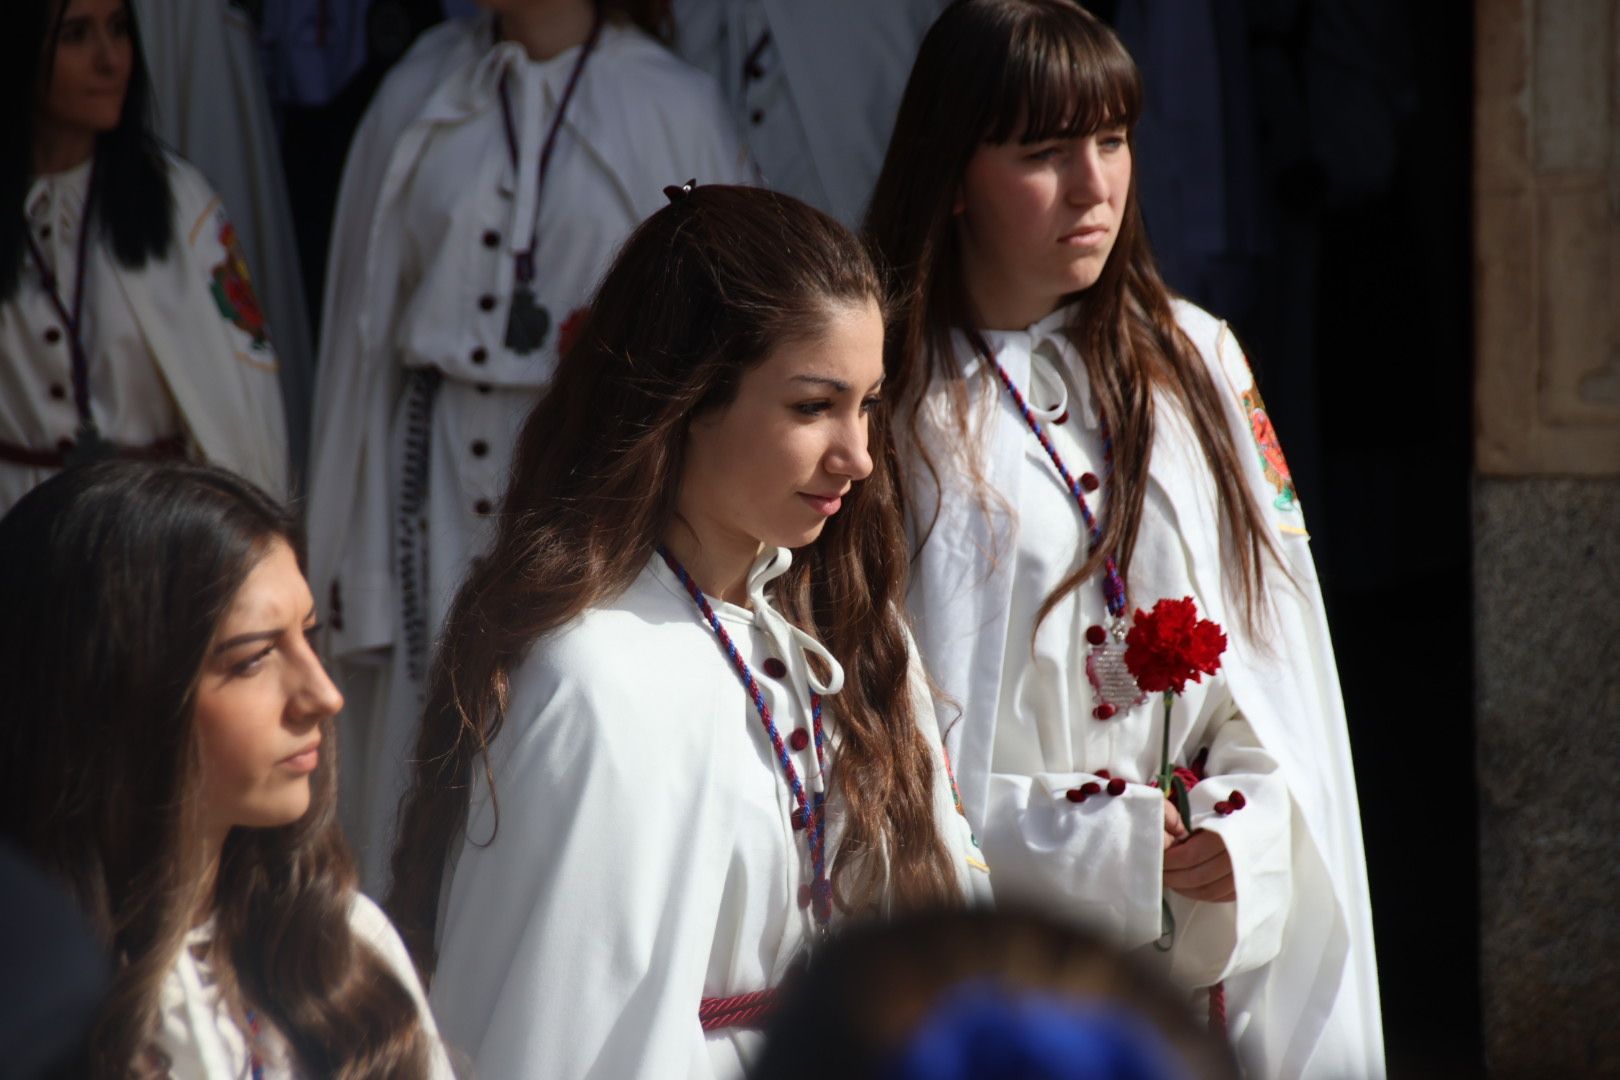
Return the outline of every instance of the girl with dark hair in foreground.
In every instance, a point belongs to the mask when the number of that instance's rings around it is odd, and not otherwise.
[[[903,620],[904,547],[883,405],[882,320],[878,279],[860,243],[832,219],[788,197],[754,188],[683,188],[632,235],[599,289],[584,327],[522,431],[494,546],[466,580],[453,606],[433,672],[394,860],[389,906],[425,976],[448,1039],[472,1052],[480,1076],[615,1077],[737,1076],[753,1051],[770,992],[798,954],[846,915],[960,902],[983,887],[970,835],[955,809],[922,674]]]
[[[9,113],[0,150],[0,513],[58,468],[99,457],[200,458],[236,470],[281,496],[287,489],[287,444],[275,353],[231,226],[217,197],[194,168],[160,148],[150,129],[150,85],[129,0],[17,0],[6,7],[6,33],[0,36],[0,95]]]
[[[66,472],[28,493],[0,523],[0,675],[8,689],[0,711],[0,833],[70,892],[115,960],[114,980],[89,1040],[89,1072],[96,1077],[449,1077],[449,1068],[404,948],[381,911],[355,890],[355,875],[334,816],[335,755],[330,722],[343,703],[313,650],[314,606],[300,567],[296,533],[284,511],[249,483],[210,467],[113,461]]]
[[[1130,139],[1144,93],[1135,66],[1111,31],[1070,0],[958,0],[937,21],[920,48],[869,213],[868,235],[907,298],[891,327],[888,368],[904,450],[909,519],[917,549],[910,603],[927,663],[950,699],[939,708],[967,810],[996,878],[997,896],[1051,906],[1133,948],[1157,943],[1169,976],[1209,1010],[1256,1076],[1378,1076],[1383,1066],[1376,973],[1356,792],[1334,659],[1298,499],[1243,353],[1223,322],[1168,293],[1155,268],[1137,205]],[[1176,695],[1171,716],[1122,669],[1121,652],[1136,611],[1188,597],[1230,642],[1218,673]],[[1153,785],[1166,750],[1192,788],[1182,810]]]

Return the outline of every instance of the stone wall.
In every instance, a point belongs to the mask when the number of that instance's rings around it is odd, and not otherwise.
[[[1493,1076],[1620,1075],[1620,797],[1612,780],[1620,775],[1620,0],[1476,0],[1474,300],[1476,344],[1475,620],[1482,1000],[1487,1064]]]

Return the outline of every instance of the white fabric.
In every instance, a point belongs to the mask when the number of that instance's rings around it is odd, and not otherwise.
[[[225,316],[215,298],[216,276],[230,274],[229,226],[220,200],[184,161],[168,159],[175,204],[174,235],[169,256],[133,271],[120,265],[97,221],[88,246],[82,338],[89,353],[90,412],[104,438],[135,449],[174,435],[184,435],[199,456],[248,476],[278,497],[286,494],[286,441],[274,348]],[[62,439],[73,439],[79,421],[73,397],[69,336],[31,257],[25,261],[18,291],[0,310],[0,440],[32,450],[55,450]],[[65,173],[35,178],[22,208],[35,241],[57,275],[59,297],[71,310],[79,239],[89,162]],[[52,473],[48,470],[0,462],[0,513]]]
[[[238,1016],[219,992],[208,953],[215,929],[212,920],[192,930],[162,986],[156,1048],[166,1059],[167,1075],[177,1080],[237,1080],[250,1075],[251,1057],[256,1050],[267,1080],[296,1080],[307,1075],[296,1066],[284,1037],[267,1018],[259,1017],[259,1033],[251,1039]],[[450,1080],[453,1074],[420,985],[402,942],[384,913],[365,896],[356,894],[349,913],[351,931],[377,954],[416,1000],[431,1052],[429,1075],[433,1080]]]
[[[488,16],[436,28],[425,35],[380,89],[351,149],[339,198],[322,341],[309,516],[312,580],[323,605],[339,595],[330,648],[355,717],[345,784],[345,820],[369,889],[380,888],[421,690],[404,666],[396,550],[407,368],[435,368],[445,377],[433,403],[426,506],[418,522],[428,553],[422,591],[429,635],[436,632],[468,562],[490,539],[488,508],[499,504],[518,427],[555,368],[562,325],[584,306],[622,241],[644,217],[665,203],[662,187],[694,177],[703,182],[735,182],[749,173],[713,85],[636,28],[607,25],[569,106],[538,209],[537,299],[552,317],[542,348],[523,356],[503,347],[516,253],[527,246],[536,214],[535,163],[578,51],[532,63],[515,43],[496,44]],[[509,88],[520,168],[512,169],[497,94],[503,78]]]
[[[505,725],[492,750],[499,814],[498,834],[487,787],[476,781],[467,832],[449,882],[432,995],[447,1041],[472,1055],[479,1076],[560,1080],[738,1076],[759,1047],[758,1033],[729,1030],[703,1034],[697,1015],[700,1000],[774,987],[814,933],[812,916],[796,902],[800,886],[811,879],[804,834],[790,825],[791,797],[763,726],[733,667],[679,579],[656,556],[626,593],[540,640],[513,676]],[[809,726],[810,646],[765,600],[765,585],[788,567],[787,551],[766,552],[749,576],[752,610],[714,601],[715,611],[752,669],[783,736]],[[911,676],[919,723],[935,755],[935,814],[966,896],[987,896],[986,880],[963,818],[956,814],[920,667]],[[838,706],[836,694],[823,702],[830,771],[837,772]],[[817,783],[814,743],[791,755],[807,785]],[[836,800],[829,805],[828,855],[836,849],[842,816]],[[765,657],[783,659],[788,671],[778,680],[762,674]]]
[[[1179,763],[1209,744],[1211,779],[1193,790],[1193,826],[1218,830],[1232,852],[1240,899],[1235,905],[1194,904],[1175,898],[1180,934],[1171,974],[1187,987],[1225,978],[1232,1038],[1249,1071],[1258,1076],[1378,1076],[1383,1070],[1381,1027],[1359,815],[1337,676],[1301,512],[1266,479],[1242,395],[1254,386],[1245,360],[1224,325],[1190,304],[1177,302],[1177,319],[1207,363],[1221,392],[1248,482],[1298,588],[1272,567],[1266,581],[1275,619],[1263,641],[1251,640],[1224,589],[1216,498],[1201,449],[1177,410],[1161,396],[1143,520],[1129,586],[1134,608],[1190,594],[1230,638],[1221,674],[1177,705],[1171,740]],[[938,518],[915,566],[910,603],[925,658],[949,699],[939,710],[970,819],[982,839],[1001,894],[1042,895],[1136,946],[1157,934],[1162,820],[1155,793],[1132,784],[1124,795],[1070,803],[1064,793],[1104,768],[1131,781],[1147,780],[1157,767],[1160,704],[1154,700],[1103,723],[1090,717],[1083,634],[1103,611],[1099,581],[1090,580],[1051,614],[1030,646],[1032,610],[1080,552],[1073,502],[1006,393],[959,339],[961,359],[979,395],[975,441],[992,502],[982,513],[960,461],[936,448],[944,479]],[[1062,314],[1021,333],[990,335],[997,359],[1020,387],[1049,363],[1068,373],[1070,421],[1054,428],[1062,452],[1099,475],[1100,444],[1080,359],[1061,331]],[[1222,819],[1209,811],[1234,788],[1244,792],[1248,806]],[[943,389],[924,406],[939,425],[948,424]],[[919,484],[920,521],[928,521],[936,492]],[[936,427],[932,446],[943,448],[946,428]],[[1055,382],[1036,376],[1037,394]],[[1071,523],[1059,526],[1065,498]]]
[[[1157,699],[1101,722],[1091,713],[1098,700],[1076,661],[1087,653],[1086,629],[1110,624],[1098,576],[1067,595],[1036,628],[1036,616],[1047,597],[1079,564],[1087,545],[1075,501],[1039,442],[1031,435],[1023,443],[1008,633],[1003,662],[983,844],[1002,898],[1060,907],[1129,946],[1145,945],[1161,936],[1162,795],[1147,784],[1157,772],[1162,751],[1163,711]],[[1224,672],[1201,683],[1189,683],[1172,714],[1170,753],[1183,766],[1208,747],[1207,781],[1192,791],[1190,827],[1219,832],[1233,858],[1239,900],[1232,904],[1196,904],[1170,893],[1177,924],[1173,949],[1144,955],[1169,961],[1171,978],[1191,990],[1271,961],[1277,951],[1290,897],[1288,846],[1290,806],[1286,786],[1232,700]],[[1030,357],[1026,399],[1065,422],[1044,425],[1071,475],[1105,476],[1100,432],[1079,358],[1046,333],[1060,330],[1068,312],[1060,312],[1028,333],[988,335],[993,350],[1020,350]],[[1146,608],[1160,597],[1198,596],[1164,491],[1150,484],[1129,581],[1129,599]],[[1114,776],[1130,782],[1123,795],[1071,803],[1064,792]],[[1240,790],[1248,803],[1241,813],[1219,817],[1212,805]],[[1106,488],[1088,497],[1093,513],[1105,513]],[[1207,482],[1196,493],[1206,500],[1216,497]],[[1164,424],[1181,419],[1165,408]]]
[[[717,78],[767,187],[789,193],[829,213],[851,228],[859,228],[883,160],[900,99],[923,35],[945,5],[945,0],[815,0],[675,0],[676,44],[682,55]],[[756,54],[755,49],[767,33],[770,39]]]
[[[182,428],[176,407],[116,283],[117,264],[109,248],[93,243],[88,249],[81,336],[89,353],[88,371],[91,415],[103,436],[121,445],[144,446],[178,434]],[[80,423],[72,388],[71,340],[32,257],[24,262],[19,291],[0,311],[0,405],[0,441],[35,450],[54,450],[61,440],[72,440]],[[71,311],[77,268],[77,254],[90,161],[61,173],[35,178],[24,205],[24,215],[35,244],[56,276],[61,300]],[[54,470],[0,461],[0,515]]]
[[[277,348],[292,460],[301,469],[307,453],[309,413],[313,391],[313,338],[275,123],[262,70],[256,32],[250,17],[230,0],[137,0],[144,56],[152,79],[156,132],[207,177],[232,209],[243,252]]]

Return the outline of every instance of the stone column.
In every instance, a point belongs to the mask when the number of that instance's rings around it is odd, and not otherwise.
[[[1474,556],[1482,1000],[1486,1061],[1493,1076],[1620,1075],[1620,731],[1620,0],[1476,0],[1474,288],[1476,334]]]

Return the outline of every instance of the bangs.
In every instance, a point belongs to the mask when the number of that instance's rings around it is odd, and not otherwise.
[[[1026,144],[1052,139],[1087,136],[1107,126],[1134,127],[1140,115],[1143,88],[1137,67],[1113,32],[1079,8],[1064,4],[1031,9],[1011,30],[1002,75],[988,102],[989,121],[982,141],[999,144],[1015,141]]]

